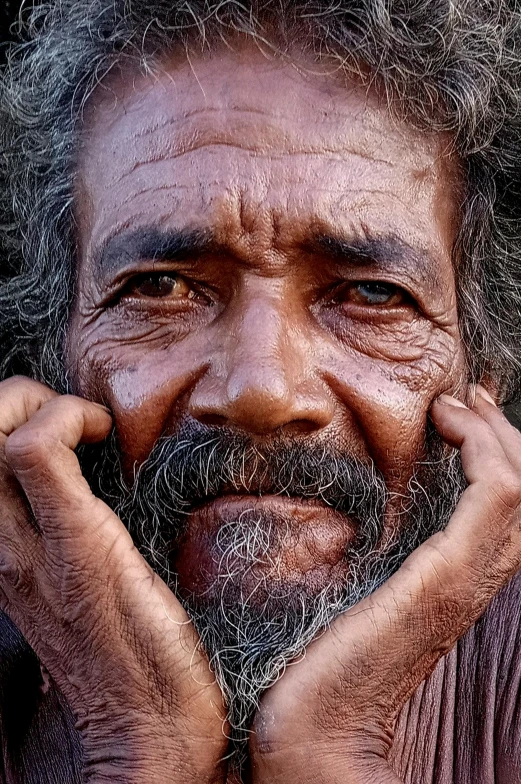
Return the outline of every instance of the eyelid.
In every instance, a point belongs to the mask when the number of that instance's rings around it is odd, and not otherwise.
[[[154,270],[135,274],[130,276],[122,288],[134,287],[138,286],[145,281],[151,279],[158,279],[171,277],[174,280],[182,279],[185,280],[184,276],[176,271],[170,270]]]

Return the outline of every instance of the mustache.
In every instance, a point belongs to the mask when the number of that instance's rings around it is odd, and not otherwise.
[[[149,456],[136,473],[131,493],[133,503],[146,492],[168,501],[173,513],[188,514],[195,508],[225,494],[275,495],[319,500],[328,506],[361,521],[370,514],[382,515],[388,495],[384,479],[372,463],[365,463],[339,451],[330,445],[310,442],[309,437],[305,440],[276,437],[261,443],[243,434],[220,427],[212,427],[193,422],[181,424],[176,434],[160,438]]]
[[[376,541],[381,533],[388,494],[384,478],[372,462],[363,462],[336,448],[333,444],[308,437],[292,438],[277,435],[260,440],[226,427],[205,425],[194,420],[183,420],[174,434],[160,437],[147,459],[136,469],[132,482],[126,481],[122,467],[121,450],[114,432],[105,443],[80,448],[79,456],[83,471],[93,490],[101,496],[123,520],[138,546],[157,564],[186,531],[190,512],[224,494],[249,495],[274,495],[319,501],[350,518],[367,547]]]

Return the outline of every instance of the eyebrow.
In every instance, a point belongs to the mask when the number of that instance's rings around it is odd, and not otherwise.
[[[95,272],[103,277],[112,277],[131,263],[138,261],[168,261],[185,260],[199,255],[212,249],[214,245],[212,232],[202,230],[163,230],[153,227],[125,231],[108,238],[94,253],[94,266]]]
[[[154,226],[123,231],[108,238],[94,253],[94,268],[96,273],[105,279],[114,277],[129,264],[141,261],[185,261],[199,257],[203,254],[227,250],[216,241],[212,230],[161,229]],[[390,234],[349,238],[327,233],[319,233],[311,236],[300,246],[305,250],[344,265],[363,267],[375,267],[383,272],[401,272],[414,273],[424,281],[439,285],[439,277],[435,274],[440,262],[425,249],[412,246],[396,235]]]
[[[436,271],[440,263],[427,249],[414,247],[397,236],[392,234],[388,234],[380,236],[368,236],[361,238],[347,239],[327,234],[317,234],[307,246],[311,250],[330,257],[334,261],[355,266],[375,267],[384,271],[406,271],[419,273],[422,279],[438,283],[438,278]]]

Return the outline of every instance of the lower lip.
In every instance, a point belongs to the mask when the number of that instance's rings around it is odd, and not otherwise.
[[[277,563],[277,573],[281,579],[290,581],[317,580],[320,572],[329,572],[337,565],[346,566],[345,554],[356,533],[352,520],[318,501],[271,495],[262,496],[246,495],[226,495],[213,500],[193,510],[189,517],[186,533],[176,552],[173,565],[178,573],[180,586],[197,593],[207,590],[217,576],[217,561],[214,557],[216,536],[222,525],[239,519],[242,514],[252,511],[281,518],[288,532],[279,548],[275,546],[273,556]]]
[[[264,509],[283,514],[294,513],[303,514],[312,513],[315,519],[318,514],[326,514],[330,517],[332,515],[346,521],[346,517],[319,500],[269,494],[265,495],[254,495],[248,494],[240,495],[229,494],[218,497],[193,510],[192,514],[197,514],[206,510],[218,513],[225,508],[229,512],[243,512],[247,509]]]

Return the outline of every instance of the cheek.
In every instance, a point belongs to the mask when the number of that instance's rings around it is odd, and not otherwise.
[[[89,340],[80,340],[77,345],[78,349],[75,356],[72,344],[69,350],[70,364],[74,381],[75,392],[84,397],[107,405],[113,413],[115,426],[124,457],[124,470],[130,476],[136,463],[140,464],[149,454],[157,439],[172,427],[182,411],[184,401],[205,370],[204,358],[200,357],[197,341],[188,340],[181,343],[161,348],[145,342],[136,344],[130,342],[126,344],[92,336]]]
[[[415,462],[421,457],[424,447],[426,423],[429,410],[434,400],[444,392],[460,389],[465,380],[465,362],[458,341],[443,332],[426,347],[414,361],[389,362],[388,357],[380,358],[355,351],[329,358],[328,383],[349,410],[353,413],[366,444],[367,450],[386,478],[390,490],[403,493],[411,476]]]

